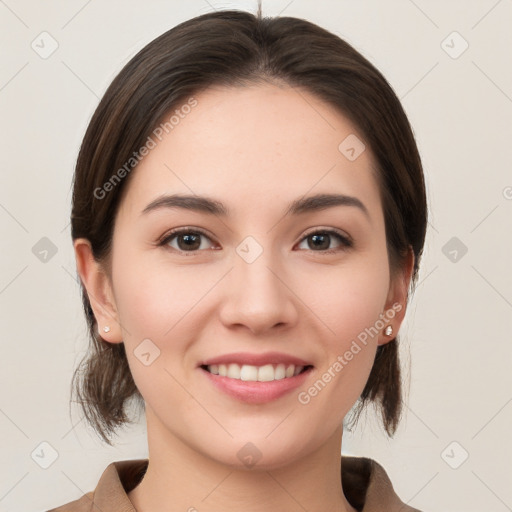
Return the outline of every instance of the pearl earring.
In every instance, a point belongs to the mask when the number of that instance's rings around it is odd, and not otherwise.
[[[106,333],[110,332],[110,328],[109,326],[105,326],[103,329],[104,332]]]
[[[393,334],[393,329],[391,325],[390,325],[386,327],[384,331],[385,335],[389,336]]]

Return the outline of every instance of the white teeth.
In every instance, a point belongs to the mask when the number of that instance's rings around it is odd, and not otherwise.
[[[273,366],[270,364],[259,367],[257,370],[257,379],[253,379],[258,381],[263,382],[271,381],[275,379],[275,372]]]
[[[285,378],[286,369],[285,368],[284,364],[278,364],[275,370],[274,380],[280,380]]]
[[[227,365],[226,364],[212,365],[207,366],[208,371],[213,374],[244,381],[265,382],[287,378],[298,375],[305,368],[301,366],[279,364],[275,365],[269,364],[260,367],[251,365],[240,365],[232,363]]]
[[[240,370],[240,376],[239,378],[244,381],[257,381],[258,379],[258,368],[254,366],[244,365],[243,365]]]
[[[235,364],[229,364],[227,370],[227,377],[232,378],[240,379],[240,369],[239,365]]]

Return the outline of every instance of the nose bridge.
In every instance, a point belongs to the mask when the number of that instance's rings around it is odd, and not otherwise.
[[[282,294],[282,282],[275,276],[276,268],[280,266],[276,259],[275,254],[270,247],[264,247],[253,237],[248,237],[238,245],[236,249],[237,255],[235,259],[235,285],[239,294],[240,299],[253,302],[255,307],[262,308],[266,304],[270,307],[270,302],[276,301]]]
[[[231,273],[226,301],[222,310],[223,320],[227,323],[245,325],[254,331],[260,331],[278,324],[286,324],[294,321],[296,317],[295,308],[290,290],[285,285],[286,279],[282,272],[283,267],[277,259],[274,252],[269,248],[265,248],[253,237],[247,237],[237,246],[233,261],[234,268]]]

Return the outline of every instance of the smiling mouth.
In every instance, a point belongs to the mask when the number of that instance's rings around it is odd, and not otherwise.
[[[235,363],[230,364],[204,365],[201,366],[202,369],[212,374],[237,380],[253,382],[268,382],[276,380],[282,380],[296,376],[312,368],[312,365],[300,366],[291,364],[287,365],[283,364],[269,364],[260,366],[248,365],[239,365]]]

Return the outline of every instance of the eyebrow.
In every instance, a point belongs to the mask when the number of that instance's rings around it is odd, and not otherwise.
[[[229,209],[221,202],[205,196],[176,194],[172,195],[163,195],[157,198],[147,205],[140,215],[144,215],[156,210],[178,208],[225,217],[229,216]],[[284,215],[296,215],[314,211],[324,210],[330,208],[338,206],[344,206],[355,207],[362,211],[369,220],[371,218],[365,205],[356,197],[340,194],[317,194],[313,196],[305,197],[294,200],[288,207]]]

